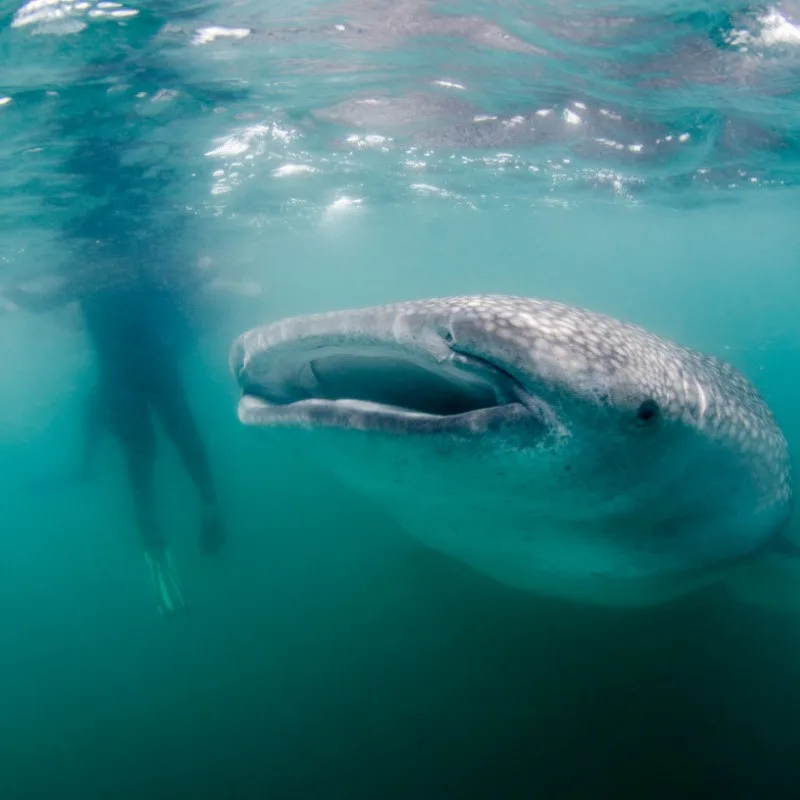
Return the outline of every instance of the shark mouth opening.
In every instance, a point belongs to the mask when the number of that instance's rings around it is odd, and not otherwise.
[[[527,394],[515,380],[500,368],[475,357],[454,353],[452,358],[440,363],[389,349],[328,347],[267,360],[252,377],[246,367],[239,375],[243,393],[239,414],[243,422],[256,424],[319,423],[347,427],[424,426],[477,426],[509,414],[516,416],[525,410]]]

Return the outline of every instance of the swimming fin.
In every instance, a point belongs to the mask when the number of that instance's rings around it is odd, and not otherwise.
[[[167,548],[160,548],[156,550],[145,550],[145,556],[153,586],[155,590],[160,614],[164,616],[169,616],[186,608],[184,590],[170,552]]]

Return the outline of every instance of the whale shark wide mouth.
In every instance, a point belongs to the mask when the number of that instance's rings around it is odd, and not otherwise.
[[[276,425],[304,424],[340,427],[431,430],[447,428],[478,432],[495,423],[532,415],[536,403],[514,379],[500,367],[473,356],[453,353],[453,358],[438,362],[419,354],[378,347],[346,347],[330,346],[269,358],[268,352],[257,368],[248,366],[238,369],[242,396],[239,405],[239,417],[245,424]]]

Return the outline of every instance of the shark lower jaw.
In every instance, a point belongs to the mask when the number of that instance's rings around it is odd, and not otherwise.
[[[369,431],[400,435],[415,434],[427,435],[438,434],[471,437],[512,429],[516,434],[526,430],[531,436],[540,436],[544,429],[543,422],[520,403],[512,403],[450,415],[429,414],[361,400],[329,400],[309,399],[286,404],[272,404],[250,394],[244,394],[238,404],[238,417],[242,423],[253,426],[272,427],[332,428],[346,430]]]
[[[434,359],[424,352],[415,353],[386,346],[356,347],[330,346],[271,357],[268,350],[237,370],[242,393],[238,409],[239,420],[247,425],[278,427],[320,427],[398,433],[444,434],[474,436],[495,430],[512,428],[530,435],[540,435],[548,426],[548,407],[529,393],[503,369],[481,359],[454,352],[446,359]]]

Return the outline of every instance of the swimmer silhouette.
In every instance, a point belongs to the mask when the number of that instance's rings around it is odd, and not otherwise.
[[[200,545],[206,553],[215,554],[225,541],[214,482],[203,439],[191,411],[179,368],[184,321],[179,299],[168,287],[160,286],[138,270],[122,268],[117,260],[112,277],[83,274],[63,280],[57,287],[46,292],[26,290],[18,286],[4,290],[7,297],[19,307],[36,312],[49,311],[72,301],[79,304],[97,361],[98,382],[85,403],[83,450],[77,477],[86,481],[92,476],[97,448],[103,435],[110,432],[124,453],[138,526],[162,614],[171,613],[184,605],[184,593],[154,509],[154,472],[157,441],[152,417],[157,416],[175,447],[202,503]]]

